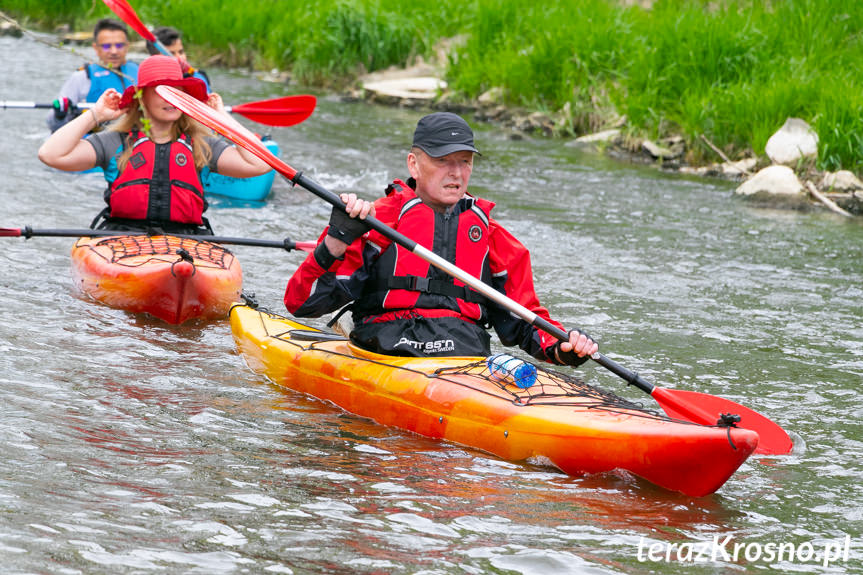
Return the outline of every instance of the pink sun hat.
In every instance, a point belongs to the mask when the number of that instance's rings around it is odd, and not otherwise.
[[[137,86],[131,86],[126,88],[122,95],[119,107],[123,109],[128,107],[132,102],[135,92],[139,89],[161,85],[171,86],[183,89],[189,94],[199,100],[206,102],[208,97],[206,85],[202,80],[194,77],[184,78],[179,61],[175,58],[160,54],[148,57],[139,65]]]

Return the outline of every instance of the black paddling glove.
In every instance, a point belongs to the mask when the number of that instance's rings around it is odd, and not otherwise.
[[[344,242],[350,244],[365,233],[371,229],[364,221],[358,218],[352,218],[345,212],[343,207],[338,207],[334,206],[331,215],[329,222],[329,227],[327,235]]]
[[[551,355],[550,359],[556,364],[568,365],[575,367],[584,363],[591,357],[589,356],[579,357],[576,352],[572,350],[568,351],[560,351],[561,341],[559,341],[550,348]],[[594,341],[592,337],[584,331],[576,330],[572,330],[568,333],[572,334],[573,332],[582,334]]]

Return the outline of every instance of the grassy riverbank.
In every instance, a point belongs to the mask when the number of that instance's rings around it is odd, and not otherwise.
[[[751,152],[762,154],[768,137],[790,116],[804,118],[820,136],[819,168],[833,170],[844,168],[863,173],[863,83],[857,71],[863,68],[863,3],[840,0],[657,0],[649,10],[617,0],[561,0],[552,4],[525,0],[478,0],[471,2],[406,3],[401,0],[322,0],[313,4],[273,0],[239,5],[218,0],[133,0],[132,4],[145,23],[179,26],[197,54],[225,53],[227,63],[290,70],[299,84],[342,86],[361,72],[414,63],[416,57],[432,58],[442,39],[453,39],[445,61],[446,77],[457,97],[471,101],[491,88],[502,88],[505,104],[550,112],[569,108],[569,130],[576,133],[597,129],[625,114],[631,132],[653,138],[674,133],[686,137],[691,161],[718,159],[699,138],[703,134],[735,158]],[[70,23],[82,29],[110,11],[96,0],[5,0],[3,10],[50,25]]]

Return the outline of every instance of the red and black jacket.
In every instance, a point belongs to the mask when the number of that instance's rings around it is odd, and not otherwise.
[[[460,318],[470,323],[492,326],[505,346],[516,345],[538,359],[558,363],[550,359],[556,339],[481,296],[409,252],[395,245],[375,231],[370,231],[350,245],[343,259],[334,259],[324,247],[309,255],[289,280],[284,299],[288,311],[298,317],[319,317],[354,301],[354,323],[374,321],[384,322],[405,316],[405,310],[430,318]],[[559,326],[539,302],[534,289],[529,252],[521,243],[490,216],[494,203],[467,195],[455,206],[450,221],[420,203],[414,190],[398,179],[388,190],[388,195],[375,202],[376,218],[392,227],[485,282],[541,317]],[[319,239],[319,245],[326,234],[326,229]]]

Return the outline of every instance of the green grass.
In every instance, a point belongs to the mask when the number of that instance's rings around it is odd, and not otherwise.
[[[560,0],[551,4],[529,0],[483,0],[410,3],[393,0],[321,0],[315,3],[262,0],[253,4],[213,0],[132,0],[132,4],[146,24],[171,24],[183,30],[192,55],[224,54],[226,64],[290,70],[298,83],[332,87],[344,86],[361,73],[414,62],[417,57],[429,58],[441,39],[460,38],[446,58],[446,78],[457,97],[469,102],[491,88],[500,88],[508,105],[553,112],[567,108],[572,112],[565,126],[573,133],[595,130],[625,114],[631,132],[654,138],[679,132],[687,139],[693,162],[718,159],[700,140],[702,133],[732,156],[763,152],[767,139],[789,116],[800,117],[815,127],[820,137],[819,168],[863,170],[863,93],[858,75],[863,66],[863,2],[833,0],[657,0],[649,11],[614,0]],[[48,28],[65,23],[85,30],[110,11],[98,0],[4,0],[4,10],[23,21]]]

